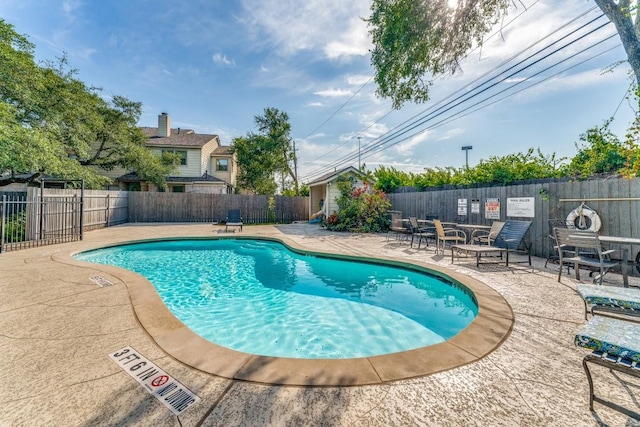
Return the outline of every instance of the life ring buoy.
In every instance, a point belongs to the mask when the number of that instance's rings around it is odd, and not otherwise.
[[[597,232],[599,231],[602,225],[602,221],[597,213],[591,209],[584,207],[580,206],[569,213],[566,219],[568,224],[573,224],[577,229],[586,230]]]

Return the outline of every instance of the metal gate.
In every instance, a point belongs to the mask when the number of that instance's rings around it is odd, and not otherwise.
[[[65,196],[43,196],[43,190],[34,192],[31,197],[24,193],[8,193],[2,194],[2,203],[0,207],[0,253],[16,250],[83,239],[83,193],[79,196],[75,195]]]

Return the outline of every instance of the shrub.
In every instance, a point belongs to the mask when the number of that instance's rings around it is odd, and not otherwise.
[[[14,215],[9,216],[6,220],[5,224],[4,233],[4,238],[5,242],[10,243],[21,242],[26,239],[26,212],[22,212]]]
[[[379,190],[371,190],[369,184],[365,182],[364,187],[355,187],[355,177],[339,177],[337,183],[340,192],[340,196],[337,201],[339,212],[334,219],[332,214],[326,221],[328,229],[336,231],[363,232],[379,232],[387,230],[389,223],[387,217],[387,211],[391,208],[391,203],[383,192]]]

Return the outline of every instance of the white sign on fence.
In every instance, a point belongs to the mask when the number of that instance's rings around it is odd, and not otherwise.
[[[458,199],[458,215],[462,215],[466,216],[467,214],[467,200],[466,198],[464,199]]]
[[[535,217],[535,197],[523,197],[521,198],[507,198],[507,216],[512,217]]]
[[[474,214],[480,214],[480,200],[478,199],[472,199],[471,202],[471,213]]]

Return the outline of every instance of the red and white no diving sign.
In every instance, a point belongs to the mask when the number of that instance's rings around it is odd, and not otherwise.
[[[151,383],[151,384],[153,387],[157,387],[165,384],[169,380],[169,376],[165,375],[160,375],[152,380]]]
[[[125,347],[110,354],[109,357],[114,361],[126,372],[145,388],[151,394],[172,411],[176,415],[180,415],[189,407],[198,402],[200,398],[176,380],[162,370],[131,347]]]

